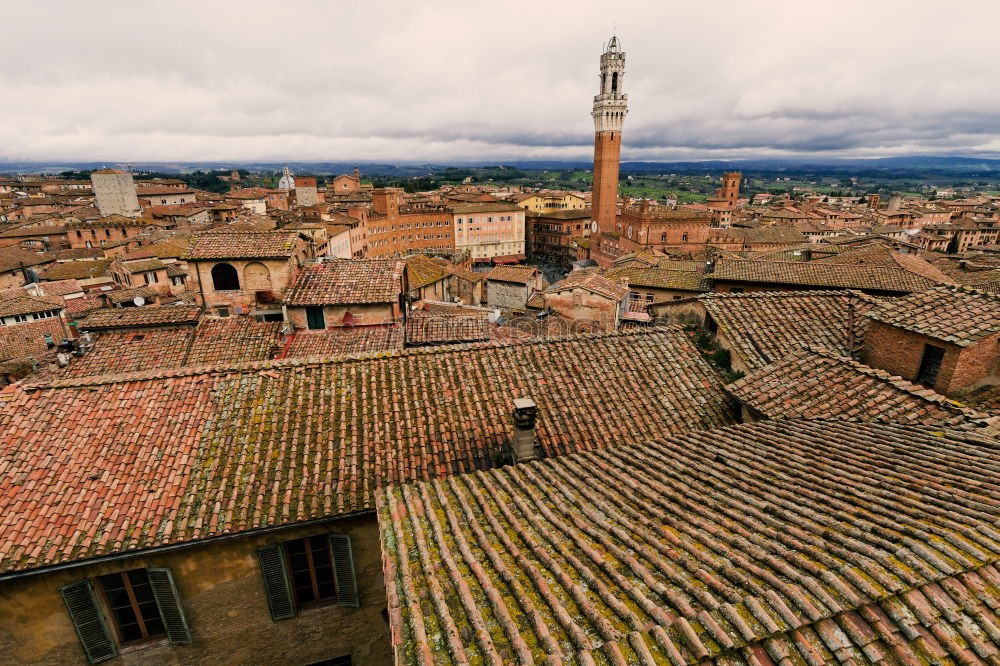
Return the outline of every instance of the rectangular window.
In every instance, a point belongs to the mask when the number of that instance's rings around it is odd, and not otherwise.
[[[329,544],[325,535],[319,535],[284,543],[296,602],[300,608],[309,604],[337,597],[331,554]]]
[[[261,547],[258,553],[268,605],[274,620],[286,619],[294,616],[304,607],[325,602],[331,602],[350,607],[359,607],[350,536],[345,534],[322,534]]]
[[[98,579],[108,605],[112,619],[123,645],[166,637],[165,629],[145,568],[102,576]]]
[[[917,382],[928,386],[933,387],[937,380],[938,375],[940,371],[945,351],[943,348],[932,345],[925,345],[924,352],[921,361],[916,380]]]

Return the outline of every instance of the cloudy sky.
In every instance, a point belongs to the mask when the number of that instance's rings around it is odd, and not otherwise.
[[[696,159],[793,156],[866,157],[919,154],[1000,156],[1000,56],[996,44],[1000,1],[788,0],[609,2],[478,2],[390,2],[121,1],[79,2],[0,0],[5,27],[0,72],[0,159],[32,160],[167,161],[285,160],[438,162],[591,158],[593,104],[601,47],[615,28],[627,52],[625,86],[630,106],[622,144],[625,160]]]

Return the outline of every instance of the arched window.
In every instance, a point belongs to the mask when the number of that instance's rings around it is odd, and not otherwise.
[[[612,75],[612,79],[611,88],[612,92],[616,92],[618,88],[618,73],[613,71]]]
[[[212,269],[213,286],[216,291],[234,291],[240,289],[240,285],[238,273],[234,267],[225,263],[221,263],[215,265]]]

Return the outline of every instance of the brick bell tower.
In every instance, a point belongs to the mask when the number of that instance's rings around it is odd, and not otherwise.
[[[592,217],[596,225],[596,231],[607,233],[616,231],[617,201],[622,127],[627,110],[627,95],[623,93],[623,86],[625,55],[616,37],[612,36],[600,58],[600,93],[594,97],[593,115],[595,126],[595,140],[592,197]]]

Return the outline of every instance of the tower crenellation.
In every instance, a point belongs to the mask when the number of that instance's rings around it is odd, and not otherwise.
[[[624,94],[625,52],[621,50],[618,38],[613,36],[606,46],[600,60],[600,93],[594,97],[593,115],[596,132],[609,131],[621,132],[625,115],[627,115],[627,94]]]

